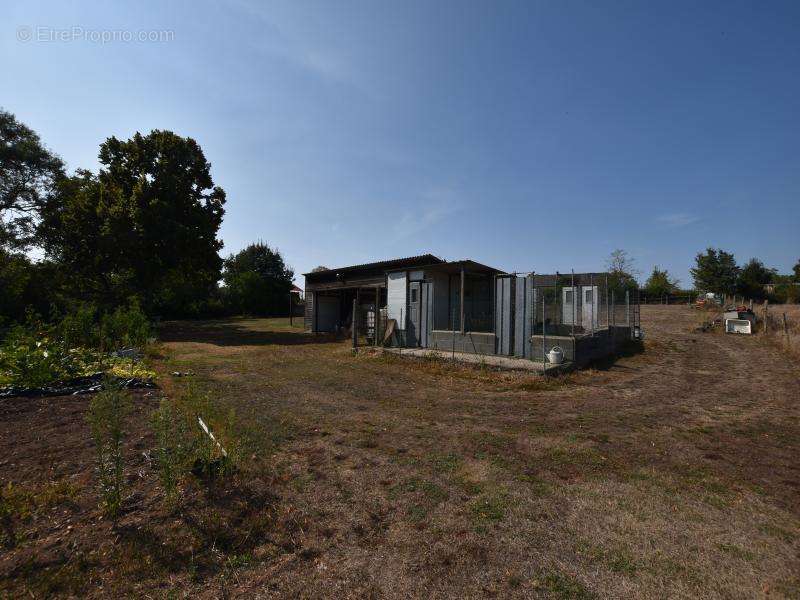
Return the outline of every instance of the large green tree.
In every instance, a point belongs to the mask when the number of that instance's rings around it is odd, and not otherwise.
[[[36,223],[42,206],[57,180],[64,176],[63,162],[45,147],[36,133],[16,119],[11,113],[0,110],[0,247],[9,250],[22,250],[31,243]]]
[[[287,267],[280,252],[271,248],[263,242],[258,242],[249,245],[238,253],[225,260],[223,279],[229,306],[234,312],[269,316],[286,314],[288,310],[289,296],[294,272]]]
[[[57,193],[45,204],[40,233],[46,252],[72,276],[76,295],[105,304],[118,304],[139,296],[148,312],[167,315],[192,314],[216,286],[220,276],[222,261],[218,253],[223,243],[216,237],[224,214],[225,192],[213,183],[208,162],[196,141],[167,131],[154,130],[146,136],[138,133],[125,142],[111,136],[100,146],[99,159],[102,166],[97,176],[85,170],[59,183]]]
[[[762,299],[767,297],[767,293],[763,285],[773,283],[777,274],[777,270],[766,267],[762,261],[756,258],[753,258],[744,265],[740,272],[737,283],[737,292],[748,298],[757,299]]]
[[[794,281],[800,283],[800,259],[798,259],[797,263],[794,265],[793,270],[793,275]]]
[[[654,266],[653,270],[645,284],[645,290],[648,296],[659,297],[675,293],[678,289],[679,281],[671,276],[666,269],[661,269],[657,266]]]
[[[695,267],[690,270],[696,290],[700,291],[731,294],[735,292],[740,269],[737,265],[733,254],[720,249],[709,248],[703,253],[698,253],[695,259]]]

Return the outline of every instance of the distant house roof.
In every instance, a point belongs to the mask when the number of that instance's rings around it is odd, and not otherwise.
[[[296,285],[293,284],[290,291],[294,293],[303,293],[303,290]]]
[[[383,271],[402,268],[410,268],[434,264],[440,264],[445,262],[445,261],[431,254],[424,254],[416,256],[399,258],[342,267],[329,269],[322,271],[315,271],[304,274],[306,278],[326,274],[339,273],[343,274],[358,270],[369,271],[379,270]]]

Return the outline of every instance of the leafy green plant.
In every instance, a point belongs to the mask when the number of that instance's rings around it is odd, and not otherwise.
[[[99,328],[102,345],[107,350],[117,349],[124,347],[136,346],[140,347],[146,344],[151,335],[151,330],[149,321],[135,300],[128,307],[119,307],[112,313],[104,314],[100,321]]]
[[[72,348],[80,347],[89,348],[95,348],[99,347],[99,329],[97,325],[98,312],[97,307],[93,304],[81,304],[76,310],[64,316],[58,325],[57,329],[61,336],[66,346]]]
[[[191,451],[194,460],[193,472],[199,476],[211,478],[221,475],[228,475],[235,471],[242,452],[240,437],[236,434],[238,427],[235,411],[231,410],[226,411],[212,401],[210,394],[190,384],[184,390],[180,398],[182,408],[192,421],[191,426],[194,433]],[[198,417],[206,424],[214,439],[202,429],[198,421]]]
[[[91,304],[82,305],[53,324],[48,324],[32,312],[28,313],[25,323],[16,325],[7,333],[0,349],[0,385],[9,385],[21,387],[40,387],[77,376],[88,375],[98,371],[108,371],[117,376],[153,377],[152,373],[137,365],[134,355],[127,359],[107,354],[103,351],[128,346],[143,348],[150,339],[152,331],[149,321],[137,304],[133,303],[128,307],[98,316],[98,310]],[[123,369],[123,362],[128,369]]]
[[[157,446],[154,451],[154,457],[161,485],[164,491],[166,501],[168,506],[174,506],[179,494],[179,482],[185,470],[190,450],[187,441],[188,437],[186,429],[187,424],[184,416],[171,400],[164,398],[157,409],[152,413],[152,423],[156,436]]]
[[[48,330],[37,321],[32,320],[24,325],[16,325],[8,334],[0,351],[0,383],[10,385],[24,387],[40,387],[69,377],[73,377],[82,371],[83,358],[79,352],[70,351],[62,342],[53,338]]]
[[[130,410],[130,398],[128,393],[107,380],[105,384],[105,389],[93,397],[90,403],[87,419],[91,428],[92,436],[96,447],[99,490],[101,495],[103,509],[109,517],[116,519],[121,506],[124,487],[124,464],[123,447],[125,418]]]

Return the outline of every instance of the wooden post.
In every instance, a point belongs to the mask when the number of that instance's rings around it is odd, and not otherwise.
[[[464,304],[465,282],[465,271],[462,265],[460,272],[460,331],[463,335],[465,332],[465,309]]]
[[[353,299],[353,309],[351,321],[352,339],[353,349],[357,349],[358,345],[358,340],[357,317],[357,299]]]
[[[764,300],[764,327],[763,331],[765,335],[768,334],[768,300]]]

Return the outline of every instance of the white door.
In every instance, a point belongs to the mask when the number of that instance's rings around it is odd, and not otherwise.
[[[580,315],[576,315],[575,310],[575,296],[577,288],[569,287],[562,289],[562,323],[568,325],[577,324],[580,320]]]
[[[598,301],[598,286],[581,286],[582,300],[582,324],[585,329],[597,330],[598,324],[599,308]]]
[[[600,308],[598,302],[599,294],[599,290],[598,286],[577,286],[573,287],[565,287],[562,291],[562,323],[566,325],[575,325],[584,327],[586,330],[597,329]]]

